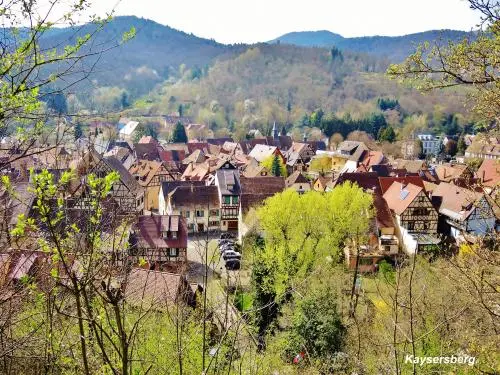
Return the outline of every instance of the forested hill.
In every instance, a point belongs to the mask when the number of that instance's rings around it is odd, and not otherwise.
[[[133,94],[143,94],[147,92],[157,83],[165,81],[171,76],[179,75],[179,69],[195,67],[204,69],[213,62],[213,59],[243,49],[244,45],[231,46],[218,43],[213,40],[205,39],[159,24],[153,21],[132,16],[119,16],[110,21],[98,35],[93,44],[94,51],[97,48],[105,49],[121,40],[124,33],[134,27],[136,31],[136,36],[120,47],[111,49],[102,55],[91,80],[98,86],[117,86],[125,88]],[[77,42],[77,38],[95,30],[96,26],[90,24],[82,27],[71,28],[53,29],[44,38],[42,42],[47,46],[62,46]],[[86,65],[91,66],[94,60],[90,60]]]
[[[132,16],[120,16],[114,18],[99,34],[93,45],[104,48],[121,39],[122,35],[134,26],[137,36],[119,48],[112,49],[101,56],[97,66],[93,67],[93,60],[87,61],[87,69],[92,67],[94,72],[91,79],[94,87],[118,87],[126,90],[135,98],[148,92],[157,84],[169,79],[177,79],[183,76],[186,70],[192,69],[194,76],[202,76],[215,61],[235,57],[249,48],[248,44],[227,45],[211,40],[202,38],[160,24],[153,21]],[[334,45],[342,50],[367,53],[377,58],[386,56],[385,62],[394,62],[400,60],[413,51],[415,44],[427,40],[433,40],[441,36],[445,39],[457,40],[468,34],[464,32],[447,30],[442,32],[432,31],[398,37],[378,37],[346,38],[328,31],[291,33],[278,38],[281,43],[294,44],[301,46],[317,46],[330,48]],[[43,40],[47,47],[56,46],[63,46],[76,42],[77,36],[82,36],[94,29],[94,24],[76,28],[52,29]]]
[[[468,37],[474,37],[473,33],[455,30],[435,30],[401,36],[392,37],[382,36],[371,36],[347,38],[329,31],[324,30],[318,31],[291,32],[281,36],[268,43],[283,43],[306,47],[325,47],[330,48],[334,46],[340,49],[372,54],[377,56],[386,58],[393,62],[398,62],[403,60],[407,56],[414,51],[417,45],[426,41],[458,41]]]

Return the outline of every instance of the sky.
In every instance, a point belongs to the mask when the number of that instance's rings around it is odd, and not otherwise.
[[[277,0],[183,0],[179,1],[159,0],[118,0],[95,0],[93,10],[99,14],[115,7],[116,15],[133,15],[150,19],[162,24],[205,38],[211,38],[223,43],[251,43],[271,40],[286,33],[294,31],[327,30],[340,34],[345,37],[380,35],[394,36],[436,29],[453,29],[470,31],[479,21],[479,15],[470,9],[466,0]]]

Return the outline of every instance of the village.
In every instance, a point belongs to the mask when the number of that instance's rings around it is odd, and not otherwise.
[[[364,142],[345,140],[336,145],[328,145],[327,141],[296,141],[273,126],[271,136],[263,136],[240,142],[227,138],[196,139],[189,130],[201,125],[187,123],[182,117],[173,115],[167,119],[174,126],[182,123],[190,140],[185,143],[170,143],[145,136],[133,143],[138,121],[122,118],[116,126],[117,138],[106,140],[100,127],[90,129],[88,135],[73,143],[68,142],[22,150],[13,145],[4,151],[4,159],[10,161],[1,173],[9,178],[13,188],[2,190],[2,204],[6,206],[0,239],[2,243],[0,283],[14,287],[41,267],[47,254],[38,248],[36,237],[46,236],[45,232],[32,233],[30,241],[20,243],[11,235],[20,219],[37,219],[35,192],[29,187],[37,173],[47,169],[56,180],[69,170],[77,173],[65,194],[65,205],[68,213],[66,225],[86,217],[89,175],[103,177],[112,172],[118,176],[103,204],[105,212],[112,212],[124,234],[120,243],[111,250],[117,265],[132,265],[128,289],[136,283],[156,297],[165,296],[175,302],[181,294],[190,305],[195,305],[195,295],[206,287],[209,275],[230,275],[235,280],[246,260],[240,245],[248,229],[245,218],[249,211],[260,206],[271,196],[290,188],[301,194],[313,190],[326,193],[347,182],[357,185],[373,197],[374,211],[366,243],[345,243],[344,263],[347,270],[368,274],[376,272],[381,261],[397,264],[401,259],[446,248],[453,251],[463,243],[472,243],[496,233],[500,227],[500,210],[498,206],[498,188],[500,180],[500,141],[493,138],[474,143],[471,136],[466,155],[483,158],[477,172],[457,158],[447,162],[437,162],[435,156],[445,140],[426,135],[420,136],[426,159],[393,159],[379,151],[370,150]],[[330,166],[319,173],[308,168],[318,159]],[[117,223],[109,225],[109,231],[117,229]]]

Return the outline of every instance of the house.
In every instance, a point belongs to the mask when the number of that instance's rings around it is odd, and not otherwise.
[[[111,188],[109,199],[115,203],[118,215],[126,215],[142,213],[144,206],[144,190],[130,173],[119,160],[112,156],[106,157],[102,157],[93,150],[86,153],[82,159],[77,162],[74,168],[81,180],[76,186],[72,193],[72,197],[68,199],[72,208],[85,209],[88,203],[87,197],[89,193],[86,181],[88,175],[92,174],[99,178],[103,178],[112,172],[116,172],[119,177]]]
[[[220,205],[221,231],[238,231],[238,223],[241,188],[240,184],[239,171],[234,168],[223,168],[218,170],[215,175],[215,185],[218,189]]]
[[[255,159],[251,158],[247,161],[247,165],[243,168],[242,176],[249,178],[266,176],[270,176],[271,174],[269,170],[265,167],[259,164]]]
[[[279,149],[275,146],[270,146],[266,145],[256,144],[249,154],[249,156],[253,158],[259,162],[260,163],[274,155],[278,155],[282,160],[284,164],[286,162],[285,158]]]
[[[159,152],[162,148],[156,143],[150,142],[152,143],[134,143],[134,152],[137,159],[145,160],[156,161],[160,160]]]
[[[146,310],[165,310],[172,306],[181,302],[189,306],[195,307],[196,303],[196,296],[189,283],[185,275],[180,274],[140,268],[132,268],[126,279],[126,283],[124,289],[124,295],[125,299],[130,305],[139,307]]]
[[[442,145],[442,141],[441,138],[430,134],[421,134],[417,136],[420,141],[421,141],[422,147],[422,152],[426,155],[438,155],[441,150]]]
[[[494,191],[500,187],[500,161],[495,159],[485,159],[476,173],[477,178],[480,185],[489,195]]]
[[[286,177],[285,185],[286,183],[286,188],[291,188],[295,190],[300,194],[302,194],[307,191],[311,190],[311,184],[309,180],[298,170],[294,172],[287,178]]]
[[[188,238],[187,229],[185,218],[179,215],[150,215],[148,216],[139,216],[138,220],[133,229],[129,241],[129,257],[136,261],[132,263],[137,263],[139,259],[143,259],[149,264],[150,268],[161,267],[161,265],[167,262],[187,262],[187,242]]]
[[[114,145],[110,150],[103,154],[104,157],[112,156],[119,160],[126,169],[129,169],[135,161],[136,159],[134,153],[129,148],[116,145]]]
[[[461,243],[467,235],[482,236],[495,230],[495,215],[489,200],[485,194],[470,190],[448,183],[442,182],[433,189],[432,194],[432,201],[437,209],[442,219],[440,223],[441,231],[446,235],[451,236]]]
[[[427,164],[425,160],[411,159],[412,160],[402,159],[399,158],[394,160],[391,164],[392,165],[394,169],[404,169],[410,174],[418,174],[423,170],[424,170],[428,168]]]
[[[365,153],[369,151],[369,150],[364,143],[355,141],[343,141],[338,145],[337,150],[333,153],[332,158],[332,171],[337,172],[355,172]]]
[[[383,195],[383,197],[395,217],[397,226],[397,234],[399,241],[403,243],[405,249],[408,254],[416,254],[416,252],[426,250],[433,250],[440,243],[440,239],[436,236],[438,225],[438,214],[423,187],[409,183],[393,182]]]
[[[178,186],[169,192],[165,200],[164,206],[160,203],[159,211],[160,215],[180,215],[185,218],[189,233],[197,232],[214,231],[219,231],[221,226],[220,217],[220,209],[219,192],[217,186],[202,186],[195,184],[191,184],[188,186],[184,185]]]
[[[139,124],[139,122],[135,121],[128,121],[119,131],[119,138],[123,140],[131,141],[133,139],[134,133],[136,129]]]
[[[486,138],[477,136],[479,137],[475,137],[471,145],[466,149],[465,153],[465,157],[468,158],[495,159],[500,159],[500,140],[495,137]]]
[[[191,181],[175,180],[173,181],[165,181],[161,183],[159,192],[158,197],[158,211],[160,215],[166,214],[168,199],[168,195],[178,187],[183,186],[188,186],[186,187],[195,186],[206,186],[206,183],[203,181]]]
[[[327,189],[331,187],[333,183],[331,178],[326,177],[321,175],[319,175],[313,182],[312,186],[315,191],[323,192],[327,191]]]
[[[313,157],[315,156],[315,152],[310,144],[306,143],[293,142],[291,146],[284,154],[286,160],[286,164],[289,174],[296,170],[304,171],[306,168],[306,164],[310,162]]]
[[[286,187],[284,178],[271,176],[250,178],[246,178],[242,176],[240,179],[241,190],[240,209],[240,223],[242,219],[242,215],[246,214],[251,209],[249,208],[260,206],[264,200],[279,192],[282,192]]]
[[[159,203],[158,200],[161,183],[165,181],[171,181],[175,180],[176,176],[168,170],[164,163],[156,161],[143,160],[139,160],[130,167],[129,171],[136,180],[139,185],[144,189],[144,209],[148,211],[158,212]]]
[[[363,154],[360,162],[359,163],[358,169],[360,165],[364,167],[366,171],[368,171],[374,166],[379,165],[383,165],[386,161],[386,159],[384,155],[381,151],[377,151],[367,150],[366,150]]]
[[[434,170],[437,177],[439,181],[444,182],[453,182],[458,179],[462,180],[466,182],[471,182],[474,177],[474,174],[468,166],[464,164],[449,163],[445,163],[436,166]]]
[[[207,161],[202,163],[189,163],[182,174],[181,179],[188,181],[203,181],[207,179],[210,175],[213,169],[212,169]]]

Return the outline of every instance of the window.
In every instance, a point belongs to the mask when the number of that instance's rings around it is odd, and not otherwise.
[[[229,204],[231,203],[230,200],[230,196],[224,196],[224,202],[225,204]]]
[[[214,227],[219,226],[219,222],[217,221],[210,221],[209,224],[209,226]]]
[[[407,229],[410,231],[414,230],[414,224],[416,223],[412,222],[408,222],[407,225]]]
[[[168,251],[169,256],[172,257],[177,257],[178,255],[178,249],[176,248],[169,248]]]
[[[185,217],[188,218],[190,217],[190,211],[185,211]]]
[[[218,209],[216,210],[210,210],[210,216],[219,216],[219,211]]]
[[[204,210],[196,210],[196,217],[204,217]]]
[[[414,215],[419,216],[427,216],[428,214],[428,209],[424,208],[415,208],[414,211]]]
[[[173,239],[177,239],[177,231],[172,231],[171,234],[171,236]]]
[[[233,204],[238,204],[239,202],[239,197],[237,196],[233,196]]]

